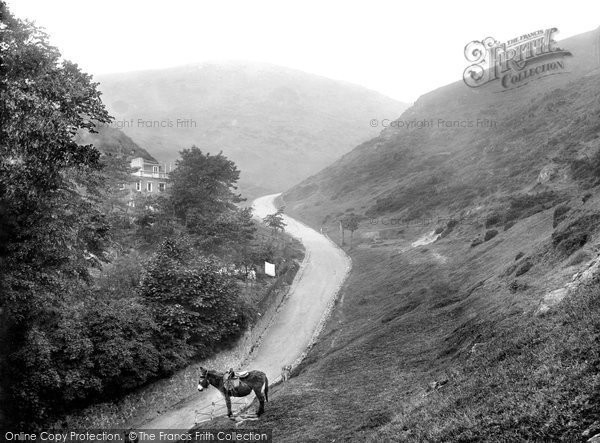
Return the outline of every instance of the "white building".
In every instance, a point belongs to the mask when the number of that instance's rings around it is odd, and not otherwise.
[[[148,160],[141,157],[138,157],[131,160],[131,167],[137,170],[132,174],[139,179],[134,183],[134,190],[138,192],[149,193],[155,193],[164,192],[167,188],[168,173],[166,171],[166,166],[152,160]]]

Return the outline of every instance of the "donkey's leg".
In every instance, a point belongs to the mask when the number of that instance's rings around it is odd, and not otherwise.
[[[263,393],[261,388],[260,390],[258,389],[254,391],[257,398],[258,398],[259,402],[259,408],[257,412],[258,417],[259,416],[264,413],[265,397]]]
[[[225,400],[227,408],[228,413],[227,416],[230,417],[232,416],[231,402],[231,398],[230,397],[227,393],[225,396]]]

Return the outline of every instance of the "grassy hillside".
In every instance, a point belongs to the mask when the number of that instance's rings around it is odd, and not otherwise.
[[[284,190],[321,169],[358,144],[376,135],[378,130],[369,126],[370,119],[395,119],[406,109],[406,105],[361,87],[273,65],[231,62],[223,64],[199,64],[169,69],[100,76],[103,100],[117,120],[123,122],[123,131],[155,154],[160,161],[175,161],[179,150],[195,144],[203,150],[214,152],[221,150],[238,165],[242,172],[240,184],[247,193],[257,196],[262,193]],[[178,119],[194,121],[187,126],[183,122],[178,128]],[[160,126],[152,125],[157,120]]]
[[[368,216],[391,214],[411,219],[433,214],[458,212],[489,197],[500,197],[520,191],[538,192],[548,188],[560,190],[573,184],[571,180],[560,178],[568,176],[572,163],[593,156],[598,148],[598,90],[597,85],[600,62],[596,54],[600,49],[600,29],[561,42],[561,46],[571,50],[574,55],[566,60],[568,72],[534,81],[518,89],[500,92],[493,86],[471,89],[459,81],[424,95],[397,120],[396,126],[385,129],[375,138],[359,146],[330,166],[296,186],[285,194],[286,200],[304,217],[320,223],[326,218],[335,218],[340,210],[348,210]],[[537,179],[543,169],[545,178],[539,184]]]
[[[390,128],[283,195],[288,212],[327,232],[340,244],[339,222],[352,213],[360,220],[350,249],[347,232],[345,248],[353,258],[353,270],[339,298],[336,311],[321,339],[287,384],[273,390],[265,418],[253,426],[273,428],[278,441],[453,441],[584,440],[600,432],[599,385],[600,293],[599,278],[600,228],[600,74],[597,56],[599,36],[597,31],[560,42],[574,54],[569,61],[570,73],[538,80],[514,91],[472,90],[459,82],[424,95],[399,120],[495,120],[497,126]]]

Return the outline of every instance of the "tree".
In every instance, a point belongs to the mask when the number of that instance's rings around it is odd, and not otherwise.
[[[267,215],[263,218],[263,222],[275,232],[275,233],[280,231],[283,232],[285,228],[286,224],[284,221],[283,216],[284,208],[280,207],[275,213]]]
[[[352,248],[353,232],[358,229],[359,225],[359,220],[356,214],[353,213],[346,216],[340,221],[340,225],[342,230],[342,245],[344,244],[343,239],[343,234],[344,230],[349,230],[351,234],[350,244],[350,248]]]
[[[51,302],[60,286],[59,281],[65,278],[87,278],[89,268],[103,258],[104,243],[108,236],[108,223],[99,208],[98,173],[101,169],[100,154],[92,145],[79,145],[73,139],[78,130],[93,131],[95,122],[108,123],[110,119],[101,101],[97,85],[73,63],[62,60],[57,49],[49,45],[46,34],[31,23],[18,20],[11,15],[4,3],[0,1],[0,16],[2,31],[2,62],[0,66],[0,182],[0,207],[5,216],[0,223],[0,231],[9,231],[0,259],[2,296],[0,306],[5,306],[18,319],[22,319],[43,302]]]
[[[240,297],[239,289],[235,282],[228,276],[219,272],[221,266],[216,260],[198,255],[192,252],[189,242],[184,240],[175,241],[169,240],[163,242],[147,267],[140,290],[140,294],[150,308],[160,329],[159,347],[185,351],[187,345],[193,344],[196,348],[195,352],[211,349],[223,340],[240,332],[247,323],[249,310]]]
[[[217,155],[205,154],[195,146],[180,152],[181,157],[176,163],[176,168],[170,174],[171,185],[170,190],[173,209],[178,218],[187,226],[193,229],[212,224],[211,218],[235,207],[235,203],[242,202],[242,197],[234,192],[239,175],[239,171],[234,163],[221,153]]]
[[[83,321],[70,310],[79,307],[93,266],[97,267],[104,261],[110,227],[102,208],[104,181],[100,153],[91,145],[80,145],[74,140],[78,131],[94,131],[95,124],[110,122],[95,83],[73,63],[62,59],[58,50],[49,45],[47,35],[33,24],[16,19],[0,1],[0,190],[0,289],[0,307],[4,311],[0,321],[7,336],[0,341],[6,347],[0,350],[10,364],[2,382],[14,405],[10,412],[23,414],[20,418],[30,422],[47,415],[53,404],[51,398],[53,393],[64,392],[66,401],[76,401],[95,391],[95,377],[88,377],[90,350]],[[81,364],[81,379],[72,372],[73,361]],[[79,389],[68,385],[69,379],[82,383]]]
[[[176,163],[176,167],[170,176],[171,185],[169,190],[170,206],[174,215],[194,238],[197,245],[207,252],[215,252],[244,238],[253,230],[250,223],[251,217],[249,210],[238,209],[237,204],[243,201],[240,195],[235,193],[239,172],[235,164],[221,153],[217,155],[205,154],[194,146],[180,152],[181,157]]]

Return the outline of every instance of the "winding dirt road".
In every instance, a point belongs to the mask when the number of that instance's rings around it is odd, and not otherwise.
[[[302,241],[306,251],[305,258],[286,299],[253,355],[253,360],[243,369],[258,369],[265,372],[271,384],[279,379],[282,365],[295,363],[302,358],[305,351],[320,331],[332,307],[336,295],[350,268],[350,259],[346,254],[327,238],[314,230],[290,217],[284,216],[287,232]],[[221,395],[215,388],[211,387],[142,426],[146,429],[191,429],[196,423],[209,419],[211,413],[215,416],[224,415],[226,411]],[[256,199],[253,204],[254,215],[261,218],[276,211],[274,201],[281,194],[273,194]],[[234,411],[252,401],[253,395],[245,399],[238,399],[234,406]],[[227,368],[214,368],[222,371]]]

